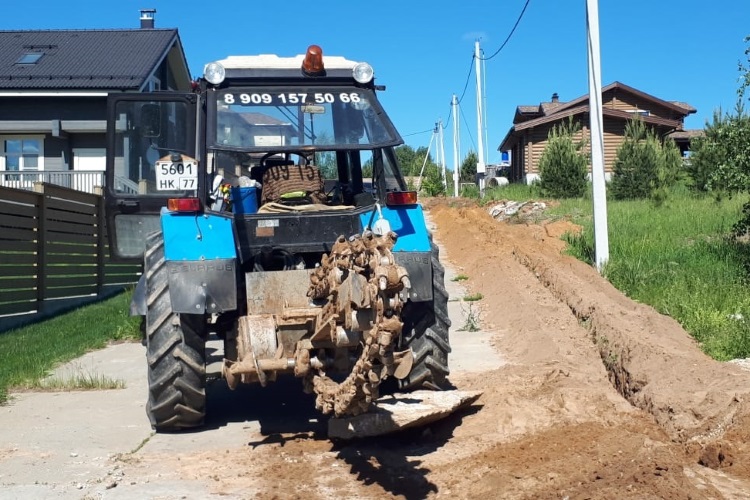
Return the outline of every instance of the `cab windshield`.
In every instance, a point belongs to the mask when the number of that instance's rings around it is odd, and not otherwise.
[[[371,149],[375,147],[400,145],[401,139],[371,91],[365,88],[343,87],[293,87],[288,88],[272,87],[233,88],[216,91],[211,122],[214,126],[210,128],[214,148],[253,152],[281,150],[292,148],[309,148],[320,150]]]

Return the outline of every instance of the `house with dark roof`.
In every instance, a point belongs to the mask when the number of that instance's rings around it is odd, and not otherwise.
[[[602,95],[605,175],[608,179],[612,172],[617,150],[624,139],[625,124],[636,115],[663,137],[672,137],[683,153],[689,149],[690,140],[701,131],[688,131],[684,129],[684,119],[697,110],[685,102],[664,100],[619,82],[614,82],[602,88]],[[531,106],[521,105],[516,108],[512,126],[497,149],[502,152],[510,152],[510,162],[509,177],[511,181],[524,181],[529,183],[539,178],[539,161],[547,143],[548,134],[554,126],[570,119],[579,124],[581,129],[578,138],[583,137],[588,141],[589,132],[589,94],[567,102],[561,101],[555,92],[550,101]]]
[[[126,29],[64,30],[30,30],[0,31],[0,126],[0,186],[30,188],[37,180],[91,192],[104,182],[106,135],[106,110],[107,94],[115,92],[144,92],[156,90],[190,91],[191,77],[177,29],[154,29],[154,10],[141,10],[140,28]]]

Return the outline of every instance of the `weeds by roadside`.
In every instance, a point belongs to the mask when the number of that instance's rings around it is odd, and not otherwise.
[[[86,369],[78,361],[74,361],[69,369],[66,369],[65,372],[41,379],[32,381],[26,385],[15,387],[19,390],[25,390],[45,392],[100,390],[115,389],[121,389],[125,388],[125,382],[122,380],[99,374],[94,371]]]
[[[87,373],[80,373],[63,379],[57,378],[48,378],[35,381],[27,385],[18,387],[18,389],[38,391],[47,391],[54,392],[63,391],[86,390],[125,389],[125,382],[120,379],[116,379],[103,375]]]
[[[467,307],[464,307],[463,303],[461,303],[461,308],[466,319],[464,324],[458,331],[472,332],[476,332],[480,330],[480,316],[478,311],[474,310],[472,302],[468,302]]]
[[[477,292],[478,293],[474,293],[464,296],[462,300],[465,302],[473,302],[481,300],[484,296],[482,294]]]

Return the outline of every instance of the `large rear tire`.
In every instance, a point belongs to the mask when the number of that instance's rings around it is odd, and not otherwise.
[[[172,311],[166,263],[164,256],[164,241],[161,233],[153,233],[147,238],[143,269],[146,274],[147,296],[146,337],[149,395],[146,410],[152,426],[157,431],[173,431],[200,426],[204,422],[206,393],[205,350],[207,323],[204,315],[177,314]]]
[[[449,328],[451,324],[447,311],[448,294],[444,284],[444,268],[439,260],[439,250],[436,244],[431,241],[431,255],[433,300],[425,302],[406,302],[402,316],[404,323],[403,331],[400,340],[400,350],[411,348],[414,358],[414,364],[411,371],[407,377],[399,381],[399,388],[404,391],[423,389],[441,390],[450,387],[447,377],[449,373],[448,356],[451,350],[449,339]]]

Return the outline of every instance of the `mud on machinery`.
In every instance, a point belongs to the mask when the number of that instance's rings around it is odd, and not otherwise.
[[[270,384],[282,373],[301,378],[304,390],[315,392],[317,409],[338,416],[364,414],[378,397],[379,382],[391,377],[401,390],[444,387],[448,372],[449,328],[444,273],[415,192],[408,191],[393,149],[403,142],[378,101],[371,66],[337,57],[323,57],[321,49],[313,44],[303,57],[235,56],[208,65],[190,93],[112,94],[108,103],[107,218],[113,254],[124,259],[143,258],[144,273],[135,291],[130,313],[144,315],[149,391],[147,411],[153,427],[161,432],[201,426],[206,412],[206,340],[213,331],[224,341],[223,375],[231,389],[242,383]]]

